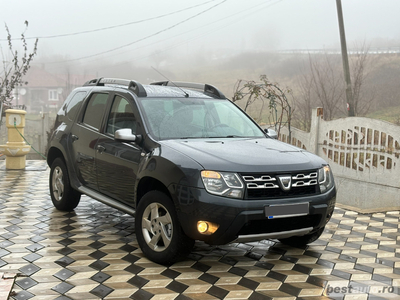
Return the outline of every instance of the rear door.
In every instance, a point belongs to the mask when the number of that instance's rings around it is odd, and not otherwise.
[[[114,94],[112,97],[112,104],[107,115],[104,132],[101,136],[97,143],[96,152],[97,179],[100,192],[113,198],[131,205],[133,204],[135,183],[142,151],[141,147],[135,143],[131,142],[122,142],[114,139],[114,134],[116,130],[124,128],[130,128],[133,134],[141,134],[141,129],[136,106],[129,95],[124,94]]]
[[[97,176],[95,162],[95,147],[99,138],[100,129],[103,123],[105,113],[109,94],[102,92],[93,92],[84,103],[84,110],[82,114],[80,114],[78,121],[74,124],[71,130],[72,146],[72,159],[73,159],[79,181],[85,186],[97,190]]]

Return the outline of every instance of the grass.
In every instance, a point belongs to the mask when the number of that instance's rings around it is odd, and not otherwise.
[[[365,116],[368,118],[377,119],[387,121],[393,123],[397,125],[400,125],[400,106],[393,106],[395,107],[390,107],[375,111],[370,113]]]

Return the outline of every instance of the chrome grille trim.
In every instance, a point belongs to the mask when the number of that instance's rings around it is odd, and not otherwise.
[[[309,171],[301,171],[297,173],[290,173],[286,174],[282,173],[251,174],[247,173],[241,175],[247,189],[246,195],[249,199],[272,198],[286,197],[300,195],[304,196],[317,194],[319,192],[318,183],[318,172],[314,169]],[[285,177],[289,177],[291,181],[290,188],[285,190],[279,180],[279,179]]]
[[[292,179],[296,180],[303,179],[308,179],[317,178],[317,172],[314,172],[307,175],[303,174],[298,174],[292,177]]]
[[[261,177],[257,177],[257,178],[253,176],[243,176],[243,179],[246,181],[276,181],[276,178],[272,177],[268,175],[262,175]]]
[[[247,183],[247,188],[250,189],[256,189],[261,188],[259,189],[264,189],[279,188],[279,186],[275,184],[271,183],[266,183],[262,185],[259,185],[255,183]]]
[[[309,182],[299,181],[296,182],[292,184],[292,187],[309,186],[318,184],[317,183],[317,180],[310,180]]]

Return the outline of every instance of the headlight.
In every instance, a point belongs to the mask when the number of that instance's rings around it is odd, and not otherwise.
[[[221,196],[235,198],[243,198],[244,187],[239,177],[236,173],[221,172],[211,171],[206,170],[201,172],[201,176],[206,189],[209,193]]]
[[[321,193],[323,193],[327,191],[333,187],[334,183],[334,181],[332,173],[330,168],[328,165],[318,170],[318,180],[320,188]]]

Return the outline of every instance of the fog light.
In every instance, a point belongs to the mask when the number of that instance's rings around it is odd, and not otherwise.
[[[219,225],[217,224],[206,221],[198,221],[197,224],[197,228],[199,232],[200,233],[206,235],[210,235],[214,233],[219,227]]]
[[[208,230],[208,226],[207,222],[201,221],[199,221],[197,225],[198,229],[198,230],[200,233],[204,233]]]

